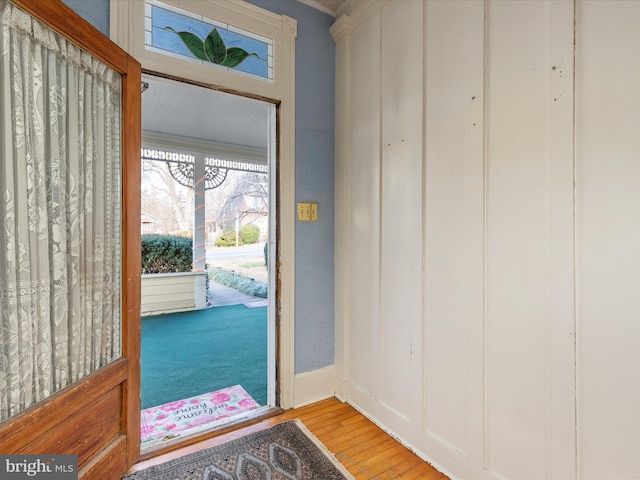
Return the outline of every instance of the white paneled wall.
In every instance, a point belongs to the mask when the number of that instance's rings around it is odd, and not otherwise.
[[[568,382],[554,387],[573,395],[573,346],[571,341],[559,344],[567,351],[554,352],[552,341],[565,319],[573,328],[573,314],[569,310],[566,318],[556,316],[551,296],[560,294],[572,305],[571,263],[552,263],[557,251],[571,253],[573,197],[553,194],[559,171],[573,171],[572,96],[573,2],[553,1],[496,2],[486,5],[485,115],[486,123],[485,180],[486,184],[485,211],[485,396],[487,469],[505,478],[565,478],[576,464],[572,457],[564,458],[566,465],[553,465],[561,471],[551,471],[554,444],[562,438],[573,436],[573,406],[570,402],[560,417],[569,421],[552,424],[553,398],[564,393],[551,389],[552,375],[562,375]],[[568,218],[566,235],[553,235],[555,216]],[[571,192],[571,177],[562,176],[569,183],[556,185]],[[569,360],[551,364],[555,354]],[[553,27],[562,24],[568,35]]]
[[[640,232],[640,141],[638,114],[640,107],[640,62],[635,61],[640,45],[640,32],[635,21],[640,17],[640,2],[579,2],[577,11],[576,82],[576,222],[577,353],[578,447],[578,468],[585,478],[638,478],[640,474],[640,416],[638,408],[640,404]]]
[[[481,387],[483,375],[483,218],[484,126],[483,47],[484,43],[483,6],[481,2],[434,2],[426,4],[426,106],[425,125],[426,157],[425,205],[425,255],[424,310],[425,340],[423,389],[426,409],[425,431],[450,449],[481,463],[485,454],[478,446],[482,441],[483,397]]]
[[[640,287],[640,120],[640,62],[635,60],[640,42],[640,2],[540,0],[524,1],[374,1],[351,1],[332,30],[337,45],[336,246],[336,321],[338,393],[454,478],[637,478],[640,465],[636,451],[640,444],[640,305],[635,300]]]
[[[423,5],[419,2],[390,2],[381,9],[381,140],[381,180],[380,251],[380,315],[377,328],[379,332],[378,351],[381,368],[378,373],[378,396],[384,407],[412,423],[421,421],[421,399],[419,395],[407,395],[421,378],[422,327],[421,322],[422,230],[422,107],[423,73],[422,62],[415,62],[415,58],[422,58],[423,42],[412,42],[422,31]],[[409,352],[409,355],[398,355],[398,352]]]

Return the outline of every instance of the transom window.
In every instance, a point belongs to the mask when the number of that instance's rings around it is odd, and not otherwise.
[[[273,82],[273,40],[213,19],[155,0],[147,0],[145,7],[145,46],[147,50],[192,61],[201,64]]]

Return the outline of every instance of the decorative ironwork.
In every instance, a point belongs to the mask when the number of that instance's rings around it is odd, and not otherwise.
[[[143,148],[141,154],[143,160],[152,160],[165,162],[171,175],[178,183],[189,188],[193,188],[194,184],[194,170],[195,156],[188,154],[179,153],[148,148]],[[261,163],[255,163],[243,161],[223,159],[212,157],[205,157],[205,190],[210,190],[218,187],[225,181],[229,170],[235,170],[268,174],[268,165]]]
[[[167,162],[168,168],[171,175],[177,182],[186,187],[193,188],[194,184],[194,162]],[[211,190],[221,185],[226,178],[228,170],[223,168],[206,165],[205,168],[205,190]]]
[[[228,170],[217,167],[205,166],[205,190],[213,189],[221,185],[225,181],[227,174]]]
[[[179,183],[184,186],[189,187],[193,187],[194,167],[193,163],[181,162],[168,162],[167,165],[170,173],[173,178]]]
[[[143,148],[141,153],[142,159],[151,160],[171,161],[178,162],[189,162],[193,163],[195,159],[193,155],[168,151],[154,149],[148,148]]]
[[[261,173],[268,173],[268,165],[263,163],[253,163],[241,161],[207,157],[205,161],[207,165],[233,170],[237,170],[250,172]]]

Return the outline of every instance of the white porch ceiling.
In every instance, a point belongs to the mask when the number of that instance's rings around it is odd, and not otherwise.
[[[182,137],[182,143],[189,143],[189,139],[193,139],[193,143],[211,142],[263,149],[267,149],[268,104],[259,101],[183,83],[150,77],[144,77],[143,81],[149,85],[142,95],[142,123],[143,137],[150,134],[155,137],[161,135]]]

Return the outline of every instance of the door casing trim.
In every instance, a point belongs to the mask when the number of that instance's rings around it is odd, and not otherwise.
[[[239,0],[218,1],[214,0],[162,0],[165,2],[247,30],[274,40],[274,82],[252,78],[149,51],[144,47],[144,1],[135,1],[110,0],[110,38],[141,63],[143,71],[148,74],[189,83],[274,103],[277,107],[277,236],[277,276],[276,321],[278,330],[276,340],[277,362],[277,384],[276,401],[279,408],[287,409],[293,406],[293,398],[295,367],[294,331],[295,319],[295,40],[297,33],[297,20],[283,15],[279,15]]]

